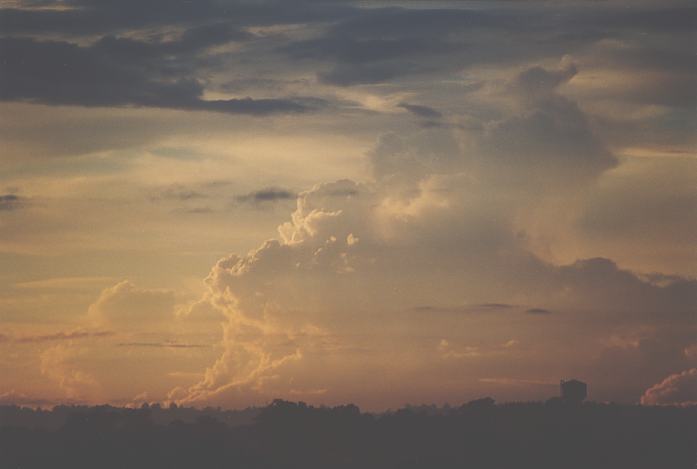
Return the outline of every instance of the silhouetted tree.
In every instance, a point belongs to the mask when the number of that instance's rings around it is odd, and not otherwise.
[[[51,411],[26,409],[15,406],[0,406],[0,467],[29,469],[40,468],[207,468],[335,468],[340,469],[427,468],[450,469],[468,467],[486,469],[526,468],[669,469],[694,468],[697,445],[697,408],[624,406],[613,404],[571,404],[558,400],[541,403],[517,403],[496,405],[492,398],[482,398],[457,407],[413,406],[381,414],[363,413],[352,404],[333,407],[314,407],[302,402],[275,400],[266,408],[226,411],[214,408],[196,409],[175,406],[126,409],[112,407],[58,406]]]

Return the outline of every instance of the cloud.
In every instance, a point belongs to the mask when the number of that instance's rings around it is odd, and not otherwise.
[[[693,248],[697,239],[697,189],[691,180],[691,175],[697,173],[697,160],[690,157],[678,157],[668,158],[657,156],[641,158],[631,158],[611,173],[600,178],[593,191],[583,200],[575,226],[579,237],[595,247],[596,251],[614,252],[619,262],[642,266],[646,270],[681,272],[690,272],[688,265],[695,265],[697,254]],[[665,181],[670,181],[670,189],[666,188]]]
[[[476,40],[476,32],[495,31],[513,27],[520,31],[518,25],[534,22],[535,16],[521,10],[514,12],[526,18],[518,23],[512,22],[512,12],[503,10],[496,11],[479,9],[413,9],[397,7],[365,9],[334,24],[319,37],[295,42],[282,49],[295,59],[319,61],[329,64],[329,68],[318,73],[319,79],[325,83],[340,86],[347,86],[394,81],[406,76],[442,72],[452,72],[494,56],[505,59],[514,55],[495,41],[488,41],[487,47],[472,47],[471,42]]]
[[[320,124],[305,114],[267,132],[321,129],[323,137],[338,131],[364,149],[368,137],[383,133],[368,155],[367,182],[335,181],[298,194],[289,188],[321,178],[313,170],[261,190],[215,191],[193,182],[154,190],[169,214],[208,213],[194,221],[231,223],[221,204],[238,194],[237,202],[280,208],[295,198],[297,206],[277,235],[247,254],[229,255],[216,263],[206,281],[208,292],[197,302],[177,308],[173,292],[140,288],[126,281],[105,290],[90,308],[90,318],[121,333],[142,328],[215,327],[224,320],[221,355],[194,387],[177,391],[178,398],[201,402],[313,389],[325,389],[331,398],[361,386],[414,392],[447,381],[459,396],[476,376],[526,375],[550,379],[568,366],[594,377],[594,395],[636,398],[659,378],[691,366],[685,351],[694,332],[695,281],[678,276],[658,280],[629,269],[647,269],[644,259],[689,245],[691,188],[686,180],[675,185],[675,173],[690,175],[689,164],[663,174],[649,168],[640,179],[625,176],[634,166],[618,157],[631,145],[686,144],[693,134],[688,110],[692,102],[691,9],[642,4],[629,10],[614,2],[554,5],[502,4],[492,8],[390,6],[385,8],[327,2],[101,2],[72,1],[65,11],[2,9],[0,57],[9,71],[0,75],[0,97],[11,115],[24,108],[26,127],[9,123],[3,132],[14,140],[48,142],[32,153],[61,156],[148,145],[156,135],[170,134],[174,147],[204,127],[224,134],[224,155],[210,162],[214,172],[229,160],[230,123],[243,125],[220,113],[256,115],[324,111]],[[485,352],[454,367],[451,360],[440,360],[435,342],[446,336],[450,353],[493,350],[510,340],[512,329],[523,347],[507,347],[516,363]],[[610,247],[563,236],[576,229],[616,243]],[[404,132],[405,119],[394,120],[396,106],[419,118],[422,127]],[[164,109],[50,109],[38,104]],[[223,145],[207,135],[198,160]],[[166,342],[126,339],[123,345],[160,347]],[[344,101],[380,101],[372,113]],[[155,159],[166,155],[144,148],[127,152]],[[187,169],[197,161],[170,158],[167,164]],[[0,196],[0,210],[17,209],[16,203],[7,196]],[[673,260],[683,255],[666,254],[665,270],[674,272]],[[144,168],[130,157],[118,169]],[[77,128],[96,137],[65,138]],[[46,126],[50,114],[58,115],[59,126]],[[243,159],[252,144],[234,148]],[[647,240],[640,249],[627,248],[639,238]],[[100,157],[94,168],[111,172]],[[393,383],[415,383],[412,391]],[[442,109],[449,123],[438,126]],[[255,237],[266,222],[255,222]],[[213,115],[172,110],[219,112]],[[590,206],[578,217],[584,199]],[[604,185],[625,178],[626,184]]]
[[[104,38],[91,45],[84,46],[62,41],[40,41],[29,38],[0,37],[0,60],[7,65],[7,73],[0,75],[0,101],[19,101],[57,105],[102,106],[140,106],[205,111],[262,116],[277,113],[294,113],[307,112],[322,104],[322,100],[297,98],[242,98],[203,100],[204,87],[201,82],[192,76],[198,68],[190,58],[178,64],[169,64],[165,57],[177,51],[168,52],[165,44],[153,44],[130,39]]]
[[[479,308],[487,310],[507,310],[514,307],[514,305],[507,304],[501,303],[485,303],[483,304],[477,305]]]
[[[236,200],[240,202],[247,202],[256,204],[268,202],[272,203],[273,202],[290,200],[294,200],[297,196],[295,193],[287,189],[272,187],[262,189],[248,193],[248,194],[238,196]]]
[[[15,288],[28,289],[81,289],[90,288],[96,285],[101,285],[114,281],[113,277],[99,276],[94,276],[92,277],[60,277],[20,282],[14,284]]]
[[[597,57],[595,63],[641,70],[664,70],[665,81],[646,76],[645,82],[653,82],[649,89],[626,89],[637,98],[687,108],[696,95],[690,88],[689,73],[677,73],[680,69],[689,71],[692,63],[689,47],[695,9],[688,5],[634,5],[630,13],[617,2],[588,2],[572,6],[565,2],[553,5],[510,4],[487,8],[466,8],[457,2],[446,2],[438,7],[414,8],[409,2],[369,8],[353,2],[209,1],[197,2],[196,9],[182,1],[175,5],[158,0],[146,2],[60,2],[61,9],[0,8],[0,25],[10,40],[41,40],[63,38],[96,52],[76,63],[66,60],[56,49],[56,58],[71,67],[52,67],[42,51],[31,51],[59,83],[51,97],[28,91],[32,81],[38,86],[35,72],[18,98],[49,102],[70,97],[64,78],[87,73],[100,80],[108,81],[107,74],[114,72],[134,93],[125,93],[119,86],[112,90],[116,103],[106,105],[154,105],[171,108],[216,110],[241,113],[302,112],[298,105],[310,110],[316,108],[291,97],[279,98],[282,102],[255,103],[249,107],[235,101],[201,102],[198,86],[187,79],[218,89],[219,77],[238,74],[263,60],[266,76],[236,77],[235,83],[246,82],[248,88],[270,80],[282,84],[298,72],[315,75],[326,84],[344,86],[388,82],[402,83],[406,77],[421,76],[442,78],[481,66],[517,66],[572,55]],[[79,83],[86,93],[73,96],[79,105],[90,105],[95,98],[86,79]],[[108,65],[108,73],[99,73],[95,64]],[[304,25],[299,35],[286,25]],[[235,47],[231,53],[219,51],[232,43]],[[20,46],[8,42],[3,49]],[[20,56],[31,58],[26,49]],[[160,100],[169,104],[147,102]]]
[[[692,368],[669,376],[662,381],[647,389],[641,399],[642,405],[697,405],[697,368]]]
[[[193,5],[185,1],[150,0],[146,2],[105,0],[97,2],[86,0],[71,0],[63,2],[44,2],[49,5],[58,5],[61,9],[30,9],[30,2],[25,2],[25,8],[0,8],[0,23],[7,34],[62,33],[68,31],[75,35],[92,35],[96,33],[113,32],[135,29],[161,28],[174,29],[199,25],[198,29],[222,28],[213,34],[193,34],[190,40],[196,42],[225,33],[225,27],[231,27],[236,34],[244,34],[245,27],[255,25],[271,25],[303,23],[330,20],[353,11],[352,6],[328,3],[274,1],[254,2],[231,0],[221,2],[202,0]]]
[[[176,315],[178,320],[183,321],[218,322],[222,322],[225,318],[224,311],[216,306],[209,295],[205,295],[202,299],[186,305],[177,308]]]
[[[575,76],[578,70],[572,63],[556,70],[550,70],[539,67],[531,67],[518,74],[510,84],[513,96],[522,111],[518,114],[487,123],[482,136],[476,138],[470,150],[473,156],[473,167],[488,179],[497,183],[540,190],[551,185],[559,187],[577,187],[586,183],[617,164],[617,159],[596,135],[584,113],[576,103],[558,93],[557,88]]]
[[[397,106],[405,109],[418,117],[433,119],[437,119],[443,116],[441,113],[435,109],[428,106],[406,103],[401,103]]]
[[[0,406],[11,405],[35,407],[44,406],[52,406],[57,404],[57,401],[29,395],[12,389],[6,392],[0,393]],[[65,403],[62,400],[61,403]]]
[[[652,321],[670,323],[674,321],[690,321],[697,303],[697,280],[681,277],[664,284],[656,284],[644,280],[633,272],[620,268],[611,260],[604,258],[592,258],[577,261],[571,264],[558,267],[552,271],[553,289],[565,290],[564,295],[577,307],[588,307],[602,303],[605,309],[627,314],[641,315],[645,318],[650,317]]]
[[[485,313],[490,312],[494,313],[499,312],[506,312],[514,308],[514,305],[499,303],[484,303],[482,304],[455,306],[445,306],[423,305],[412,308],[412,311],[430,313]]]
[[[460,143],[451,129],[443,128],[429,128],[407,135],[395,133],[388,133],[381,135],[375,145],[368,154],[371,167],[375,179],[394,184],[407,184],[412,188],[415,181],[425,178],[433,174],[443,174],[459,172],[463,171],[466,166],[466,156]]]
[[[542,308],[531,308],[524,311],[528,314],[537,315],[548,315],[553,313],[549,310]]]
[[[683,351],[686,357],[693,360],[697,359],[697,343],[693,343],[685,347]]]
[[[180,210],[177,210],[183,213],[190,214],[206,214],[213,213],[216,211],[212,208],[207,206],[200,206],[198,207],[188,208]]]
[[[497,385],[514,386],[533,386],[554,387],[558,387],[558,382],[547,381],[541,380],[527,379],[509,378],[480,378],[479,381],[485,383],[492,383]]]
[[[446,339],[441,339],[437,347],[437,350],[444,359],[460,359],[481,357],[482,353],[478,347],[471,346],[455,347]]]
[[[580,108],[559,91],[579,73],[564,61],[558,68],[528,67],[508,81],[501,94],[512,106],[494,116],[484,137],[468,135],[455,128],[419,130],[406,135],[397,133],[383,135],[369,155],[375,181],[361,183],[344,180],[319,185],[297,196],[296,208],[277,236],[245,255],[231,255],[217,262],[207,279],[208,294],[188,316],[225,318],[220,357],[194,386],[177,393],[178,399],[200,402],[229,398],[239,393],[262,398],[269,389],[339,389],[348,384],[354,350],[375,350],[372,372],[378,374],[390,365],[381,357],[397,357],[402,366],[394,372],[401,379],[429,373],[444,373],[449,365],[438,360],[433,337],[487,351],[506,343],[514,326],[517,339],[535,349],[512,348],[508,351],[525,355],[518,365],[530,371],[544,367],[554,340],[593,344],[610,334],[653,336],[658,328],[690,327],[688,306],[695,303],[695,284],[688,279],[674,278],[659,285],[618,266],[606,257],[559,264],[545,262],[530,252],[526,231],[531,224],[526,211],[537,199],[520,196],[520,187],[541,191],[541,196],[566,201],[568,181],[580,170],[575,186],[587,189],[614,159],[597,137]],[[176,318],[173,292],[143,289],[125,281],[104,291],[90,309],[91,316],[119,331],[166,325]],[[541,310],[566,312],[538,321],[526,314],[412,314],[420,306],[461,311],[460,305],[476,305],[476,311],[512,311],[500,305],[535,305]],[[459,373],[472,372],[489,365],[499,374],[507,373],[496,354],[481,353],[466,371],[446,370]],[[251,203],[293,198],[289,189],[271,188],[244,195]],[[172,198],[189,200],[205,190],[189,185],[173,188]],[[518,128],[518,142],[492,138],[501,128]],[[338,337],[331,350],[343,360],[324,361],[327,337]],[[537,138],[556,142],[555,151],[537,151]],[[521,167],[509,185],[500,173],[517,164]],[[467,137],[473,137],[482,153],[471,151]],[[592,329],[601,324],[613,324],[601,334]],[[641,354],[627,354],[627,360],[637,364]],[[472,341],[472,331],[479,331],[482,343]],[[535,177],[542,178],[547,186],[541,189]],[[641,389],[635,381],[622,386]],[[160,341],[130,341],[122,343],[156,343]],[[439,366],[429,371],[428,360]],[[474,352],[455,348],[455,354]],[[422,360],[412,355],[426,352]],[[589,357],[576,359],[588,364]]]
[[[513,91],[518,92],[531,99],[536,100],[547,98],[561,85],[571,80],[578,72],[577,67],[573,64],[568,64],[564,67],[556,70],[551,70],[538,66],[534,66],[527,69],[518,74],[512,83],[512,87]]]
[[[199,199],[204,199],[209,197],[209,195],[199,190],[192,189],[180,184],[176,184],[160,190],[154,197],[156,198],[171,199],[179,201],[187,201]]]
[[[0,194],[0,211],[11,211],[16,210],[24,206],[23,198],[15,194]]]
[[[50,334],[18,336],[12,340],[16,343],[39,343],[57,341],[84,339],[108,337],[113,336],[115,332],[109,331],[89,331],[77,330],[79,331],[65,332],[58,332]]]
[[[509,206],[530,204],[529,197],[555,192],[580,190],[617,165],[617,159],[595,132],[587,116],[576,103],[559,92],[559,87],[574,77],[578,71],[575,66],[563,60],[559,68],[549,69],[537,66],[526,68],[512,78],[498,96],[510,104],[506,110],[496,117],[485,121],[474,131],[465,127],[432,127],[408,134],[387,133],[381,136],[369,155],[373,173],[376,179],[393,184],[406,184],[413,189],[413,182],[441,174],[442,179],[459,177],[471,186],[478,184],[491,188],[490,199],[500,198],[515,192],[517,200],[507,200]]]
[[[520,344],[519,340],[511,339],[502,344],[503,349],[504,348],[511,348],[518,347]]]
[[[605,343],[600,345],[598,355],[587,364],[587,369],[578,375],[586,376],[589,383],[603,383],[605,396],[610,400],[618,400],[620,396],[624,402],[638,402],[646,390],[670,375],[695,366],[684,353],[684,348],[693,342],[696,329],[694,319],[676,317],[672,313],[667,323],[656,318],[649,320],[640,316],[634,317],[632,321],[624,320],[625,325],[621,328],[617,327],[617,316],[613,315],[604,321],[605,327],[615,329],[614,333],[606,336]],[[604,326],[599,322],[596,330]],[[597,385],[592,387],[597,390]]]
[[[282,49],[295,59],[316,61],[328,65],[317,74],[322,82],[340,86],[347,86],[395,81],[409,77],[431,74],[450,74],[481,65],[508,63],[519,64],[581,51],[590,44],[607,37],[633,39],[630,33],[638,28],[655,35],[689,31],[687,16],[694,15],[694,9],[675,6],[642,5],[628,13],[619,5],[606,2],[577,6],[570,15],[565,4],[534,6],[526,3],[486,9],[451,8],[407,8],[403,6],[362,9],[335,23],[319,37],[297,41]],[[673,31],[667,26],[672,20],[676,27]]]
[[[174,320],[175,297],[173,292],[169,290],[143,289],[137,287],[132,283],[126,280],[111,287],[104,289],[95,302],[91,304],[88,310],[88,316],[98,323],[122,328],[135,329],[160,324],[166,324]]]
[[[202,348],[206,348],[210,347],[209,345],[197,344],[193,344],[174,342],[125,342],[116,344],[116,346],[121,347],[131,347],[154,348],[171,348],[175,349]]]
[[[48,348],[41,353],[40,358],[40,369],[42,374],[57,384],[67,398],[72,399],[83,400],[94,396],[99,390],[99,385],[93,376],[82,369],[81,362],[88,353],[88,349],[63,344],[59,344]]]
[[[344,181],[322,184],[300,194],[290,221],[279,226],[279,238],[268,241],[245,256],[230,255],[217,262],[206,280],[209,289],[208,300],[226,315],[221,357],[207,369],[205,378],[188,390],[177,390],[177,398],[189,402],[222,402],[244,394],[249,399],[261,399],[272,375],[280,391],[293,375],[294,386],[330,388],[345,386],[342,369],[331,370],[322,365],[318,354],[320,338],[336,333],[349,346],[369,346],[416,368],[393,373],[422,373],[424,361],[413,362],[412,354],[427,351],[451,358],[472,358],[470,367],[506,369],[500,358],[505,353],[523,354],[517,366],[540,372],[549,358],[543,354],[570,342],[593,343],[614,332],[695,330],[690,313],[697,302],[697,282],[679,277],[656,285],[602,257],[560,265],[549,264],[533,256],[504,222],[480,233],[481,226],[497,207],[490,205],[486,213],[464,210],[460,202],[470,189],[457,178],[449,191],[436,190],[422,181],[405,198],[392,192],[390,183],[375,185]],[[641,354],[626,355],[633,368],[641,365],[649,355],[657,370],[675,365],[668,344],[677,344],[678,355],[683,358],[681,342],[653,332],[643,332],[647,338],[643,341]],[[432,298],[439,298],[442,304],[472,304],[466,311],[511,311],[511,305],[540,304],[526,314],[425,315],[420,313]],[[609,395],[614,385],[626,396],[636,392],[641,383],[631,380],[613,383],[605,377],[595,395]],[[518,342],[536,344],[530,348],[506,346],[512,326],[519,332]],[[453,346],[449,337],[469,337],[480,341],[459,349]],[[542,325],[530,316],[557,310],[569,311],[564,315],[553,315]],[[427,337],[448,335],[435,350]],[[400,331],[399,338],[388,339],[391,331]],[[574,358],[590,364],[594,357]],[[372,367],[389,366],[376,360]],[[557,373],[563,373],[557,356]],[[444,309],[429,305],[428,311]]]

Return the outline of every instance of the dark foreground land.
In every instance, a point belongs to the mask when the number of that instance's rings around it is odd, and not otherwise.
[[[697,408],[644,407],[594,404],[570,405],[557,402],[495,405],[491,399],[484,399],[457,407],[412,407],[379,415],[362,413],[353,405],[318,409],[301,403],[277,401],[265,408],[240,411],[202,410],[152,407],[137,409],[123,409],[111,407],[59,407],[51,411],[36,411],[10,406],[0,407],[0,468],[130,468],[282,468],[325,469],[416,468],[439,469],[455,468],[494,469],[521,468],[551,468],[618,469],[627,468],[684,469],[697,467]]]

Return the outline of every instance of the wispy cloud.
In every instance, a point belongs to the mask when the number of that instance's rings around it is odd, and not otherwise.
[[[61,277],[45,279],[20,282],[14,284],[15,288],[30,289],[72,289],[104,285],[102,284],[113,282],[114,278],[106,276],[96,276],[94,277]]]
[[[500,385],[513,386],[526,386],[530,385],[541,386],[558,386],[558,382],[551,380],[524,379],[503,377],[497,378],[490,378],[479,378],[478,381],[483,383],[487,383]]]
[[[210,348],[212,345],[202,344],[194,344],[171,342],[124,342],[116,344],[116,346],[121,347],[134,347],[157,348],[179,348],[183,349],[190,348]]]
[[[515,305],[500,303],[482,303],[484,304],[446,306],[426,305],[419,306],[412,308],[413,311],[427,313],[475,313],[498,312],[506,312],[516,307]]]
[[[50,334],[34,335],[29,335],[14,337],[4,336],[0,335],[0,341],[4,340],[16,343],[38,343],[60,341],[74,340],[109,337],[115,334],[113,331],[84,331],[62,332],[63,331]]]
[[[552,311],[542,308],[531,308],[526,310],[526,314],[537,315],[547,315],[552,314]]]

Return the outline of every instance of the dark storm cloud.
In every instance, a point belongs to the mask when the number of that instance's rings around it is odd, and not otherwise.
[[[252,39],[253,35],[229,22],[222,21],[213,15],[213,10],[206,12],[213,4],[203,4],[189,12],[190,2],[168,2],[159,5],[157,19],[163,22],[179,19],[184,23],[194,23],[199,17],[210,22],[189,27],[175,40],[163,40],[157,37],[149,41],[106,35],[90,45],[83,46],[63,41],[44,41],[23,37],[6,37],[0,40],[0,60],[5,67],[0,79],[0,99],[7,101],[25,101],[52,104],[68,104],[88,106],[147,106],[257,115],[304,112],[322,104],[320,100],[274,98],[270,99],[255,99],[201,100],[205,86],[197,76],[207,68],[217,64],[215,59],[200,57],[200,51],[211,46]],[[116,5],[109,2],[91,3],[72,11],[20,11],[21,15],[38,18],[69,17],[73,15],[98,15],[102,12],[111,10]],[[145,3],[132,18],[125,13],[136,4],[117,4],[119,11],[124,8],[122,20],[125,28],[138,26],[133,21],[149,17],[148,7],[154,7],[155,3]],[[7,26],[4,31],[11,32],[21,21],[5,18]],[[61,32],[74,33],[80,29],[67,24]],[[101,32],[110,30],[105,24]]]
[[[379,8],[366,9],[335,23],[321,36],[293,43],[282,49],[293,58],[324,62],[331,67],[318,70],[318,78],[327,83],[342,86],[384,82],[408,75],[458,70],[472,65],[491,63],[523,63],[551,56],[560,56],[582,50],[598,40],[618,37],[636,39],[635,33],[690,33],[694,28],[697,9],[686,7],[672,7],[637,5],[630,9],[611,4],[564,5],[526,3],[488,9],[443,8],[439,9]]]
[[[335,24],[319,37],[293,43],[281,49],[292,58],[325,62],[332,66],[328,69],[319,70],[318,76],[321,81],[334,85],[345,86],[367,83],[378,83],[391,80],[402,76],[444,70],[454,70],[476,60],[481,50],[466,43],[464,36],[473,28],[481,30],[487,27],[505,28],[511,19],[487,12],[464,10],[412,10],[401,8],[365,9],[360,13]]]
[[[397,106],[406,110],[419,117],[432,119],[436,119],[442,117],[442,114],[434,108],[428,106],[413,104],[403,102]]]
[[[252,203],[257,204],[267,202],[275,202],[279,201],[296,200],[297,194],[287,189],[271,187],[270,188],[266,188],[236,197],[236,201],[244,203]]]
[[[148,1],[76,0],[64,2],[26,2],[24,6],[61,6],[57,9],[0,8],[0,30],[6,35],[0,44],[0,59],[4,69],[0,77],[0,100],[93,106],[146,106],[257,115],[305,112],[327,105],[322,100],[282,97],[259,99],[202,100],[208,77],[255,57],[261,59],[281,83],[290,70],[306,69],[324,83],[340,86],[388,82],[420,74],[453,73],[478,64],[524,64],[583,51],[601,39],[622,39],[630,52],[625,59],[637,69],[662,67],[663,75],[650,90],[643,88],[628,90],[628,99],[680,106],[693,102],[692,80],[675,70],[694,64],[690,36],[695,24],[695,7],[641,4],[626,8],[616,2],[573,4],[502,3],[494,8],[465,9],[457,2],[450,8],[409,8],[410,3],[388,8],[368,8],[349,1],[216,1],[152,0]],[[304,24],[312,34],[302,34],[302,39],[281,33],[263,38],[254,35],[252,26]],[[682,54],[669,58],[665,52],[674,48],[659,41],[650,47],[644,44],[646,33],[682,35]],[[208,47],[240,41],[250,48],[245,53],[205,54]],[[92,44],[64,42],[66,37],[85,36]]]
[[[657,284],[643,279],[633,272],[619,268],[612,260],[605,258],[591,258],[577,261],[572,264],[555,268],[550,271],[554,278],[547,279],[561,289],[567,289],[566,294],[574,299],[574,304],[580,307],[587,307],[592,304],[602,304],[605,309],[621,315],[630,314],[639,321],[651,321],[655,325],[677,324],[694,329],[697,309],[697,280],[685,277],[678,277],[672,280],[662,276]]]
[[[682,35],[676,34],[669,40],[664,40],[657,43],[633,44],[616,47],[596,48],[592,56],[594,65],[617,69],[629,76],[642,78],[639,82],[627,83],[624,89],[597,90],[598,97],[619,99],[639,104],[653,104],[677,108],[689,112],[687,119],[695,115],[693,111],[697,104],[697,86],[695,86],[697,74],[697,61],[694,54],[695,35]]]
[[[71,43],[56,41],[41,41],[23,38],[0,38],[0,62],[5,66],[0,77],[0,100],[88,106],[146,106],[193,110],[213,111],[236,114],[265,115],[275,113],[293,113],[310,111],[318,101],[308,104],[302,100],[284,99],[255,99],[249,98],[207,101],[202,99],[204,88],[201,82],[190,76],[193,71],[191,63],[173,61],[170,55],[158,53],[158,48],[171,46],[160,44],[151,44],[137,41],[107,37],[90,46],[82,47]]]
[[[20,208],[24,205],[22,199],[18,196],[14,194],[2,194],[0,197],[0,211],[11,211]]]
[[[578,73],[573,63],[559,69],[551,70],[536,66],[525,69],[515,77],[509,85],[510,94],[525,108],[523,113],[488,124],[478,144],[475,158],[482,169],[495,179],[512,182],[521,180],[526,184],[577,184],[592,178],[617,164],[617,159],[596,135],[587,116],[576,103],[558,92],[558,87],[572,79]]]

